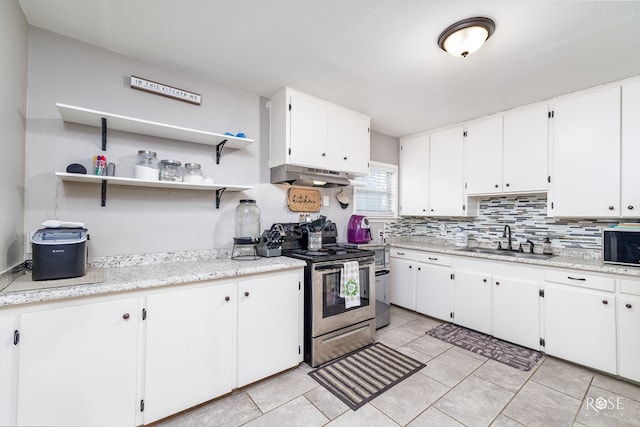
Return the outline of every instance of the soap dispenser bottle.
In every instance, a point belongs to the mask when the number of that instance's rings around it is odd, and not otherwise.
[[[550,240],[550,238],[546,236],[543,242],[543,254],[552,255],[552,248]]]

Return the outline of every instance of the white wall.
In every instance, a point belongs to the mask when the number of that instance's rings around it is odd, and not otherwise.
[[[234,210],[240,198],[255,198],[262,212],[262,229],[267,228],[274,222],[297,221],[298,214],[289,212],[286,206],[286,186],[268,184],[268,114],[265,99],[242,90],[207,81],[180,70],[127,57],[81,42],[31,27],[29,46],[29,83],[26,150],[25,230],[36,230],[45,219],[63,219],[86,222],[91,238],[88,254],[95,256],[222,248],[232,247]],[[54,175],[54,171],[64,171],[69,163],[81,163],[88,167],[94,155],[100,154],[100,129],[63,122],[55,106],[57,102],[220,133],[242,131],[257,142],[242,150],[224,149],[220,165],[215,165],[215,148],[113,131],[108,134],[107,159],[116,164],[116,176],[132,176],[137,149],[155,150],[160,158],[201,163],[204,171],[218,183],[255,186],[253,190],[240,193],[224,193],[220,209],[216,210],[214,193],[109,186],[106,207],[100,207],[100,187],[84,184],[62,183]],[[202,104],[198,106],[131,89],[128,84],[130,74],[202,94]],[[330,197],[330,205],[319,212],[337,223],[342,237],[352,209],[341,210],[334,196],[339,189],[329,189],[321,191]]]
[[[399,139],[394,137],[378,133],[379,132],[371,131],[371,152],[370,156],[372,160],[390,164],[399,165]]]
[[[27,91],[28,27],[20,6],[16,0],[0,1],[0,75],[0,91],[2,98],[0,105],[0,146],[2,150],[2,160],[0,168],[0,273],[23,261],[23,220],[24,198],[25,140],[26,95]]]

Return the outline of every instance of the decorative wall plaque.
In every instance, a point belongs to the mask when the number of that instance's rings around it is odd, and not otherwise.
[[[199,105],[201,104],[201,95],[181,89],[155,82],[131,75],[130,88],[132,88],[168,97],[194,104]]]
[[[320,190],[308,188],[290,187],[288,191],[287,198],[287,204],[289,209],[293,212],[319,212],[321,207],[321,195]]]

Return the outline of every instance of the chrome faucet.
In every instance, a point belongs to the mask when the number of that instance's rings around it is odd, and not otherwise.
[[[504,228],[503,235],[502,237],[504,238],[508,236],[508,245],[507,249],[509,250],[513,250],[512,243],[512,235],[510,226],[507,223]]]

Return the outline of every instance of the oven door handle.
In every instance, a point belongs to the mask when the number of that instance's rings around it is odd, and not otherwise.
[[[314,270],[318,271],[325,270],[334,270],[343,268],[343,264],[341,263],[335,263],[337,264],[333,264],[319,265],[314,267]],[[375,261],[371,260],[367,260],[367,261],[358,262],[360,266],[364,266],[372,264]]]

